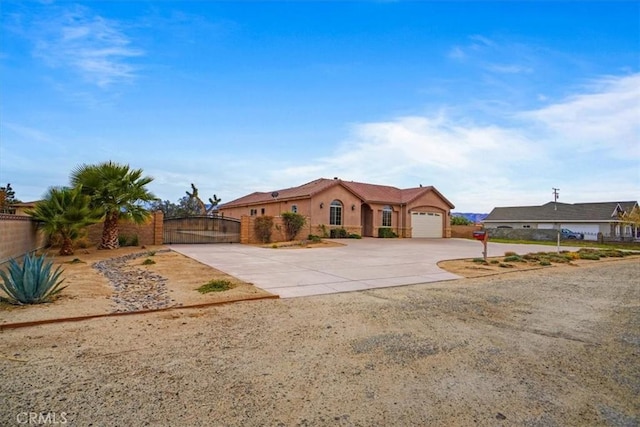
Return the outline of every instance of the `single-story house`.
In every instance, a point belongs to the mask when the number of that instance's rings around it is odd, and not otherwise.
[[[553,229],[567,229],[584,235],[584,240],[597,240],[599,232],[606,237],[627,237],[638,236],[638,229],[629,223],[625,223],[624,219],[634,208],[638,209],[638,201],[618,202],[577,203],[573,204],[552,202],[539,206],[500,207],[494,208],[483,222],[486,228]]]
[[[343,228],[348,232],[364,236],[379,237],[379,229],[388,228],[401,237],[424,237],[437,238],[450,237],[450,212],[455,206],[432,186],[399,189],[395,187],[341,180],[337,178],[331,179],[320,178],[299,186],[270,192],[255,192],[219,206],[218,213],[226,217],[239,218],[245,215],[254,216],[264,215],[277,216],[284,212],[296,212],[306,217],[312,233],[319,235],[327,234],[331,229]]]

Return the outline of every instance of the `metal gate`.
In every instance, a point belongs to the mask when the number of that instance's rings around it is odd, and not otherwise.
[[[199,216],[194,217],[174,218],[165,219],[163,225],[163,240],[164,244],[195,244],[218,243],[240,243],[240,220],[236,219],[219,217]]]

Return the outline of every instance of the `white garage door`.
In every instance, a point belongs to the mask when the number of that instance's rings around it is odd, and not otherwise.
[[[417,238],[442,238],[443,215],[439,213],[429,212],[411,212],[412,230],[412,237]]]
[[[596,224],[566,224],[562,223],[560,227],[568,229],[576,233],[580,233],[584,234],[584,240],[597,240],[597,235],[599,231],[599,226]]]

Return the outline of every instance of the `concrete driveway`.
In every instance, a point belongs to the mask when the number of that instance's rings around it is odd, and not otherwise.
[[[284,298],[325,294],[416,284],[457,279],[461,277],[445,271],[436,266],[438,261],[482,256],[482,242],[463,239],[382,239],[366,238],[361,240],[349,239],[339,240],[345,246],[307,249],[267,248],[236,244],[192,245],[172,245],[171,249]],[[488,243],[488,256],[502,256],[507,251],[513,251],[520,254],[541,251],[554,251],[553,246]]]

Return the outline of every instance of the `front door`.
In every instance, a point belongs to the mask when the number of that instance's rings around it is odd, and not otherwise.
[[[361,207],[361,216],[362,232],[364,237],[373,237],[373,211],[368,204],[363,204]]]

